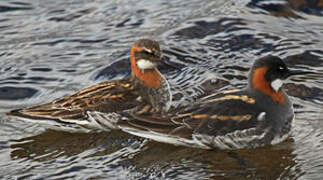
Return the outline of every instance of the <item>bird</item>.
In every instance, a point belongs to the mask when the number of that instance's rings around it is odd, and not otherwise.
[[[131,75],[122,79],[106,81],[91,86],[64,97],[56,99],[54,101],[30,107],[10,111],[6,116],[45,125],[47,128],[61,131],[76,132],[108,131],[116,127],[113,122],[118,120],[120,116],[117,112],[134,110],[138,111],[142,108],[149,106],[151,111],[157,112],[167,112],[170,108],[174,108],[181,105],[181,101],[184,105],[194,101],[194,97],[204,93],[204,89],[195,83],[190,86],[185,84],[186,87],[177,85],[180,81],[172,76],[175,81],[171,87],[169,82],[157,68],[159,64],[164,63],[161,57],[161,50],[160,45],[157,41],[149,39],[138,39],[131,47],[130,53]],[[191,76],[198,76],[197,81],[203,81],[204,77],[195,70]],[[191,71],[191,69],[187,68],[183,71]]]
[[[165,114],[145,112],[140,112],[122,113],[123,118],[118,123],[118,127],[123,131],[133,135],[154,140],[160,142],[171,144],[196,148],[228,150],[254,148],[277,144],[285,140],[289,135],[294,117],[292,102],[282,88],[284,80],[295,75],[304,75],[310,73],[302,71],[290,70],[281,58],[269,55],[255,60],[249,72],[247,85],[245,88],[214,92],[195,101],[195,103],[175,109]]]

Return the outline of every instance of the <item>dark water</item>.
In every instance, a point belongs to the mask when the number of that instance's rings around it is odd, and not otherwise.
[[[323,175],[323,23],[323,1],[315,0],[262,1],[258,0],[204,0],[175,0],[171,1],[163,0],[95,0],[91,1],[75,0],[64,1],[48,0],[26,0],[22,1],[0,1],[0,179],[124,179],[128,178],[133,179],[322,179]],[[278,145],[250,150],[228,151],[209,151],[175,146],[152,142],[116,131],[96,134],[72,134],[46,130],[40,126],[6,118],[3,114],[12,109],[43,103],[104,80],[121,78],[129,74],[128,58],[130,45],[139,38],[151,38],[160,41],[169,62],[180,66],[188,66],[207,69],[216,73],[226,88],[245,86],[248,69],[257,57],[272,54],[285,58],[285,62],[293,69],[314,71],[319,74],[306,77],[295,77],[288,82],[285,87],[295,105],[296,118],[293,124],[292,136],[285,142]],[[175,73],[179,69],[163,68],[164,73]]]

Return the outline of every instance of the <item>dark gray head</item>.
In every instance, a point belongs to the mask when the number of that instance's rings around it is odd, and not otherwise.
[[[266,56],[256,60],[253,65],[249,76],[249,86],[251,85],[252,87],[264,90],[264,89],[269,88],[273,89],[274,91],[278,92],[283,84],[283,80],[284,80],[293,75],[309,74],[308,73],[310,72],[297,71],[293,71],[289,70],[285,63],[284,64],[283,60],[276,56],[273,56],[269,55],[271,56]],[[266,86],[269,85],[269,87]]]
[[[136,41],[134,45],[132,46],[130,55],[132,66],[132,68],[137,68],[141,70],[153,69],[157,67],[161,60],[161,51],[159,43],[156,41],[148,39],[141,39],[137,41]]]

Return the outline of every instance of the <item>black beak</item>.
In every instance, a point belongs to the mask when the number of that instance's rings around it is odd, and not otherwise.
[[[315,73],[307,71],[303,71],[296,70],[292,71],[289,71],[287,75],[287,77],[293,76],[296,75],[302,75],[311,74],[315,74]]]
[[[183,67],[183,65],[172,62],[165,56],[162,56],[161,60],[159,64],[160,65],[173,68],[173,69],[177,69],[179,70],[183,68],[182,65]]]

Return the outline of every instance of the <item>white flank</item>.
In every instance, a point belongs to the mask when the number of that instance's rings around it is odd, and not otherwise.
[[[288,132],[288,133],[281,135],[283,136],[276,135],[272,141],[271,142],[272,145],[274,145],[284,141],[285,140],[290,136],[291,131]],[[291,122],[293,122],[294,118],[293,119]]]
[[[139,59],[137,62],[137,64],[138,68],[142,70],[151,69],[155,68],[157,66],[156,63],[154,63],[149,60],[143,59]]]
[[[252,128],[243,130],[238,130],[228,134],[221,136],[212,136],[200,134],[193,134],[191,139],[187,139],[169,135],[155,132],[137,129],[129,128],[120,128],[124,131],[130,134],[141,137],[151,139],[155,141],[177,145],[192,147],[196,148],[209,149],[213,148],[226,150],[227,149],[239,149],[256,147],[264,145],[256,143],[265,136],[268,132],[268,130],[264,130],[261,134],[256,134],[256,129]],[[272,143],[274,143],[281,141],[280,139]]]
[[[224,150],[233,149],[239,149],[255,147],[261,146],[263,144],[257,144],[257,141],[263,138],[268,133],[266,130],[261,134],[256,134],[256,129],[254,128],[249,128],[251,129],[239,130],[235,131],[222,136],[212,136],[201,134],[194,134],[194,138],[199,141],[200,141],[200,144],[207,144],[215,148]]]
[[[277,93],[282,86],[283,84],[283,81],[280,79],[275,79],[275,80],[271,82],[271,86]]]
[[[260,121],[264,121],[265,120],[266,112],[262,112],[257,116],[257,120]]]
[[[89,117],[88,119],[90,122],[89,126],[90,126],[93,128],[97,128],[104,131],[109,131],[113,129],[118,129],[116,125],[119,120],[121,120],[121,115],[113,112],[111,113],[103,113],[95,111],[87,111],[87,113]]]
[[[199,142],[195,139],[189,140],[191,139],[186,139],[174,136],[171,136],[166,134],[158,133],[150,131],[141,130],[129,128],[120,128],[124,131],[130,134],[141,137],[151,139],[158,142],[167,143],[172,144],[178,146],[178,145],[182,146],[200,148],[205,149],[209,149],[211,148]]]
[[[271,142],[272,145],[275,145],[280,143],[285,140],[289,137],[290,133],[286,133],[288,134],[285,134],[281,136],[275,136],[274,138]]]

